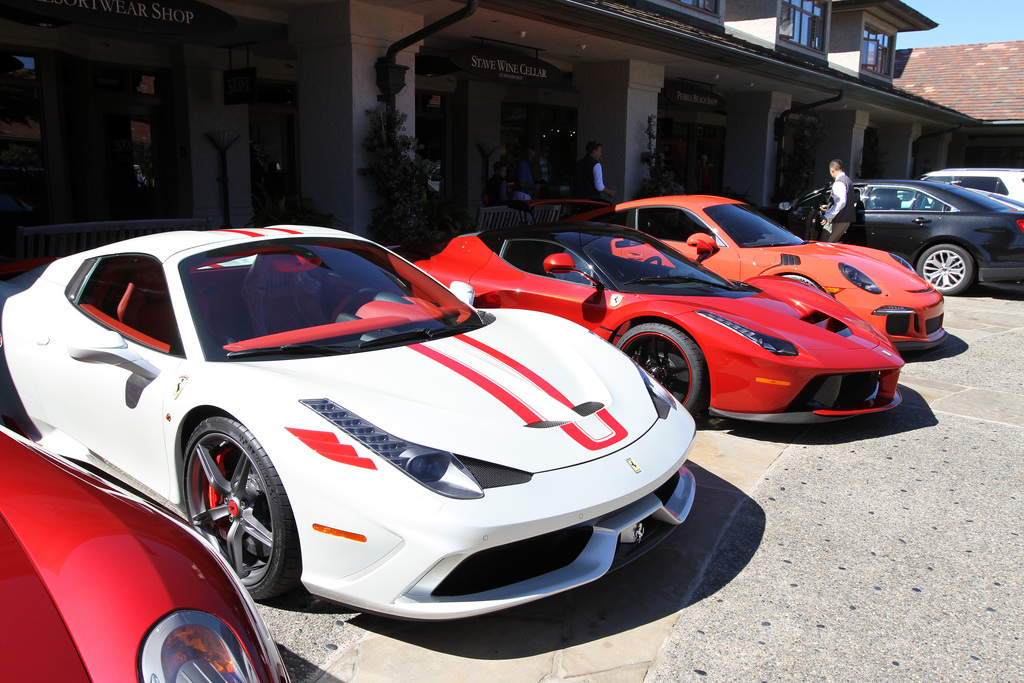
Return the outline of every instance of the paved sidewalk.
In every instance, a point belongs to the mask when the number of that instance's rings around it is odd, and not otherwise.
[[[690,518],[655,551],[588,586],[507,612],[454,622],[416,623],[337,611],[337,605],[296,593],[262,608],[297,683],[404,681],[631,681],[994,680],[1024,680],[1022,584],[1024,467],[1024,285],[978,288],[977,296],[947,299],[945,326],[951,337],[940,347],[911,357],[900,378],[904,404],[886,414],[817,426],[759,425],[726,420],[702,420],[689,464],[698,476],[698,497]]]

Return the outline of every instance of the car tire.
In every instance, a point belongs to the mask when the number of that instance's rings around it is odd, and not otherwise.
[[[970,254],[961,247],[950,244],[940,244],[927,248],[918,259],[916,268],[919,275],[945,296],[953,296],[963,293],[973,284],[975,275],[975,264]]]
[[[791,273],[792,274],[783,274],[781,277],[801,283],[823,292],[824,290],[820,285],[811,279],[805,276]]]
[[[182,499],[188,520],[194,529],[214,545],[239,577],[254,599],[265,599],[287,592],[298,585],[301,574],[301,559],[297,528],[285,489],[269,457],[253,435],[240,422],[224,417],[212,417],[201,422],[191,436],[186,453],[182,481]]]
[[[710,395],[710,384],[708,370],[704,355],[696,342],[683,331],[670,325],[659,323],[644,323],[631,328],[618,342],[617,346],[654,377],[682,403],[683,407],[692,414],[703,412],[709,407]]]

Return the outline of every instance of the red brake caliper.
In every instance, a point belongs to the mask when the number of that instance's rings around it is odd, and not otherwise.
[[[206,502],[208,509],[212,509],[218,506],[224,497],[216,491],[212,485],[208,484],[206,492]],[[231,448],[225,447],[215,455],[214,459],[217,466],[222,475],[226,476],[224,461],[226,455]]]

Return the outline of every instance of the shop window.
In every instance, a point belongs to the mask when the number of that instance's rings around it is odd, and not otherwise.
[[[576,111],[570,108],[533,104],[503,103],[502,108],[501,128],[502,138],[497,149],[502,159],[509,163],[510,169],[514,168],[526,146],[536,150],[533,172],[534,181],[542,183],[543,187],[534,198],[555,198],[571,196],[573,175],[576,161],[582,156],[584,141],[577,146],[576,133]]]
[[[0,51],[0,162],[0,255],[13,256],[13,237],[16,226],[46,223],[49,215],[44,162],[39,82],[34,55]]]
[[[718,10],[718,0],[676,0],[682,4],[690,6],[698,9],[717,14]]]
[[[819,52],[824,52],[824,38],[826,31],[826,23],[825,19],[826,3],[822,0],[781,0],[781,9],[779,25],[779,36],[788,41]]]
[[[864,31],[862,50],[862,69],[886,76],[891,76],[892,55],[891,48],[892,40],[890,36],[867,25]]]

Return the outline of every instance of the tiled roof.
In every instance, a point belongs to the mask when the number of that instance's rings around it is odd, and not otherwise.
[[[823,58],[819,60],[805,59],[796,51],[774,50],[726,33],[723,27],[707,22],[701,22],[688,15],[668,12],[659,6],[658,11],[649,10],[637,5],[649,6],[639,0],[547,0],[555,5],[573,9],[573,21],[580,20],[579,10],[592,10],[597,16],[612,17],[635,24],[632,30],[643,31],[635,27],[651,28],[679,39],[674,48],[712,58],[706,47],[711,46],[719,47],[737,56],[735,63],[771,74],[780,73],[775,67],[800,69],[801,82],[809,83],[808,74],[822,78],[815,84],[828,88],[842,88],[860,92],[862,96],[870,97],[874,94],[894,97],[893,103],[900,100],[921,105],[935,111],[946,110],[947,114],[962,117],[964,112],[931,98],[898,86],[871,78],[861,78],[830,68]],[[632,28],[627,24],[614,25],[629,35]],[[793,71],[783,75],[792,77]]]
[[[902,89],[985,121],[1024,121],[1024,41],[917,48],[896,51],[894,84]]]

